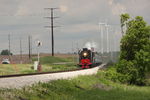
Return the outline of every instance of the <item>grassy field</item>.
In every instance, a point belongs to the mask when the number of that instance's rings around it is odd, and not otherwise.
[[[78,67],[73,63],[68,63],[67,65],[67,62],[71,62],[71,58],[63,58],[48,56],[44,57],[43,57],[39,60],[41,60],[42,68],[42,72],[51,71],[59,71],[66,70],[75,69]],[[0,75],[7,75],[14,74],[29,73],[33,73],[38,71],[34,71],[33,68],[33,64],[0,64]],[[58,63],[60,62],[66,62],[66,64],[62,65],[57,65],[52,63]],[[35,57],[33,60],[33,63],[36,59]]]
[[[80,77],[69,80],[60,80],[54,81],[47,83],[40,83],[36,84],[31,87],[26,87],[24,88],[19,90],[15,89],[0,89],[0,100],[150,100],[150,87],[143,87],[133,86],[123,85],[118,83],[114,83],[111,81],[105,79],[103,75],[104,75],[105,71],[99,71],[97,75],[87,76],[80,76]]]
[[[72,61],[71,57],[66,57],[62,58],[58,57],[46,56],[45,57],[41,57],[40,60],[41,64],[48,64],[49,65],[50,64],[62,62],[72,62]],[[33,61],[36,61],[37,59],[38,58],[33,58]]]

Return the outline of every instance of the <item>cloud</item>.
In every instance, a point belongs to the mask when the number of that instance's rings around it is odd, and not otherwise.
[[[67,26],[65,27],[69,29],[65,30],[64,29],[65,33],[73,34],[71,33],[83,33],[83,34],[89,31],[98,31],[98,27],[99,29],[98,24],[93,24],[93,25],[89,23],[84,23],[82,24],[77,24],[69,26]],[[91,32],[91,34],[92,34],[92,33]]]
[[[108,4],[111,6],[112,14],[115,15],[119,15],[126,12],[126,7],[120,3],[118,2],[114,2],[114,0],[108,0]]]
[[[16,16],[20,16],[29,15],[29,9],[26,7],[20,6],[17,11],[15,15]]]
[[[114,0],[108,0],[108,4],[111,5],[113,5]]]
[[[150,9],[149,11],[150,5],[150,0],[37,0],[0,0],[0,33],[3,37],[0,39],[0,43],[1,47],[8,42],[7,35],[10,33],[14,34],[13,35],[12,40],[17,40],[12,43],[15,44],[14,49],[19,49],[18,38],[19,40],[18,36],[22,36],[24,41],[24,49],[27,49],[28,45],[27,38],[30,33],[33,37],[33,41],[34,41],[38,38],[43,41],[42,52],[50,52],[51,37],[51,33],[50,29],[45,29],[44,26],[50,25],[50,21],[51,20],[42,18],[45,17],[50,16],[50,11],[44,10],[44,8],[46,8],[57,7],[61,9],[54,11],[54,16],[59,17],[61,18],[59,18],[54,20],[54,25],[58,26],[62,26],[55,29],[54,28],[55,43],[56,51],[60,51],[65,49],[67,53],[66,49],[71,47],[72,43],[69,41],[80,41],[80,44],[82,44],[88,40],[93,40],[100,41],[100,31],[98,27],[98,25],[99,21],[104,22],[106,19],[108,24],[114,25],[117,29],[118,34],[116,34],[117,39],[117,47],[119,50],[119,41],[121,36],[120,35],[122,34],[119,34],[120,30],[119,14],[126,12],[133,16],[135,16],[139,15],[144,17],[149,24],[150,22]],[[112,38],[114,36],[113,32],[109,32]],[[4,45],[5,48],[7,48],[7,45]],[[100,44],[98,41],[98,45]],[[2,49],[4,48],[0,48],[0,50]],[[37,51],[32,51],[35,52]]]
[[[60,5],[60,10],[62,13],[67,12],[68,8],[68,7],[64,5]]]

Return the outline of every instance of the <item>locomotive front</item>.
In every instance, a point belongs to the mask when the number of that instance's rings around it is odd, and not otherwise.
[[[92,51],[86,48],[85,49],[84,47],[82,51],[79,51],[79,66],[82,68],[88,68],[92,67],[92,65],[94,54]]]

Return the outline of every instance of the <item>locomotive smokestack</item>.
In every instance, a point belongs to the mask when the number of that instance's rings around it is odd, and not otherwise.
[[[83,48],[83,51],[87,51],[89,49],[87,48]]]

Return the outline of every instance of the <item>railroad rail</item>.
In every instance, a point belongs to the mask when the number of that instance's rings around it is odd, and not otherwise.
[[[73,71],[84,70],[80,68],[76,68],[78,69],[66,70],[58,71],[54,71],[42,72],[38,72],[30,73],[22,74],[18,74],[4,75],[0,75],[0,79],[3,78],[17,77],[26,76],[36,75],[49,74],[56,73],[69,72]]]
[[[68,79],[76,77],[80,75],[89,75],[96,74],[98,70],[104,66],[106,64],[102,64],[102,65],[92,68],[88,69],[80,69],[72,70],[64,71],[48,72],[36,73],[26,74],[22,74],[10,75],[0,76],[0,88],[21,88],[25,86],[31,86],[33,84],[40,82],[47,82],[53,80],[64,79]]]

